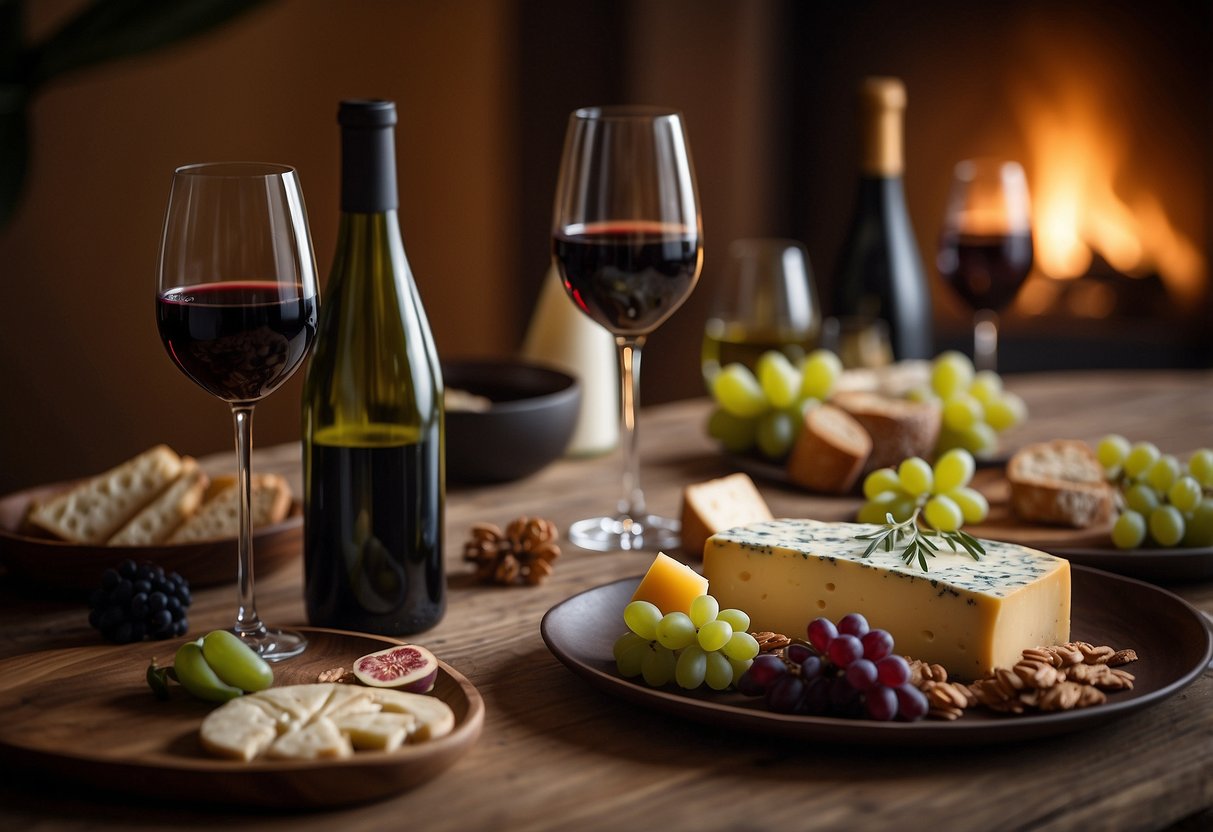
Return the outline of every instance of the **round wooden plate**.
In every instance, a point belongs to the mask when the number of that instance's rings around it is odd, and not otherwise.
[[[748,734],[757,733],[804,740],[880,746],[948,746],[1023,741],[1093,727],[1170,697],[1202,675],[1213,656],[1213,636],[1199,613],[1177,596],[1148,584],[1075,565],[1072,570],[1072,637],[1096,644],[1135,649],[1142,659],[1124,667],[1136,676],[1134,690],[1110,693],[1106,704],[1086,709],[1006,717],[976,708],[954,722],[930,720],[908,723],[780,714],[766,710],[759,700],[735,692],[681,691],[672,686],[656,689],[618,674],[612,654],[613,641],[625,630],[621,613],[638,585],[639,577],[620,580],[581,593],[550,609],[542,621],[542,635],[550,650],[564,665],[599,689],[645,707]]]
[[[29,535],[23,527],[30,504],[34,501],[70,487],[70,481],[42,486],[0,497],[0,559],[14,575],[44,587],[78,595],[85,593],[98,585],[102,572],[128,558],[137,561],[152,560],[168,571],[178,571],[194,588],[235,582],[237,566],[237,540],[233,538],[179,544],[148,546],[89,546]],[[303,522],[301,505],[294,503],[286,520],[277,524],[256,528],[253,535],[254,566],[258,574],[267,574],[299,558],[303,547]]]
[[[163,665],[171,664],[176,642],[145,642],[137,645],[81,647],[35,653],[0,660],[0,757],[10,766],[34,769],[47,778],[77,780],[96,787],[157,798],[209,804],[222,803],[290,808],[307,808],[351,804],[382,798],[422,783],[448,768],[477,741],[484,720],[484,704],[478,691],[465,677],[441,662],[433,694],[451,706],[457,722],[453,732],[437,740],[405,746],[394,752],[358,752],[352,757],[334,761],[256,761],[245,763],[217,759],[206,754],[198,739],[198,726],[215,705],[195,699],[174,684],[169,701],[157,701],[145,682],[145,671],[153,656]],[[390,638],[314,628],[293,627],[308,636],[308,647],[300,657],[273,665],[276,686],[315,682],[320,671],[350,665],[361,656],[401,642]]]

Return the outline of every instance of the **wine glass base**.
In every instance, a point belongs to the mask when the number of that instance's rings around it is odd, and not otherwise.
[[[262,628],[260,630],[249,632],[232,631],[237,635],[264,660],[268,662],[277,662],[300,655],[306,649],[307,643],[305,636],[293,631]]]
[[[654,551],[672,549],[680,546],[680,522],[674,519],[651,515],[635,518],[625,516],[597,517],[578,521],[571,525],[566,536],[569,541],[583,548],[596,551],[636,550],[643,551]]]

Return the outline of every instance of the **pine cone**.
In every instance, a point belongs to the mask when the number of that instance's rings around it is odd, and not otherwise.
[[[478,581],[506,585],[519,584],[536,585],[542,583],[553,570],[552,562],[560,555],[557,526],[549,520],[522,516],[511,522],[504,532],[496,525],[479,522],[471,527],[471,536],[464,546],[464,560],[476,564],[475,576]]]

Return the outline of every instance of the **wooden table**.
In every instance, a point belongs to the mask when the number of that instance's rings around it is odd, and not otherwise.
[[[116,828],[355,830],[388,829],[885,829],[897,827],[983,830],[1213,828],[1213,679],[1207,673],[1178,696],[1103,728],[1029,744],[937,750],[882,750],[814,745],[732,734],[662,716],[603,695],[562,667],[545,648],[538,629],[544,611],[575,592],[645,570],[652,555],[640,553],[594,553],[566,546],[553,578],[540,588],[501,589],[473,585],[460,553],[466,530],[475,521],[505,522],[522,513],[548,516],[561,526],[612,506],[618,495],[618,460],[613,457],[561,462],[527,480],[503,486],[452,490],[448,498],[446,554],[450,586],[448,614],[438,627],[418,639],[473,681],[486,699],[487,719],[478,745],[441,777],[395,799],[335,812],[288,816],[150,803],[11,774],[0,779],[0,828],[49,830]],[[1093,440],[1112,430],[1182,453],[1213,444],[1213,373],[1119,373],[1021,376],[1009,382],[1028,401],[1032,418],[1009,438],[1012,444],[1060,436]],[[676,513],[682,485],[729,472],[701,430],[708,402],[689,401],[647,410],[642,414],[643,480],[652,510]],[[0,656],[96,641],[78,605],[19,597],[8,582],[0,581]],[[303,622],[300,564],[259,579],[259,610],[272,623]],[[777,515],[840,519],[854,511],[855,501],[815,497],[763,483],[761,488]],[[198,591],[190,617],[194,633],[226,625],[235,600],[230,587]],[[284,471],[299,485],[298,447],[284,446],[257,451],[257,466]],[[1213,612],[1213,582],[1172,588],[1195,605]],[[208,464],[229,466],[227,457]]]

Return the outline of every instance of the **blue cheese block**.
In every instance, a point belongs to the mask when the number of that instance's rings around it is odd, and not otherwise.
[[[735,607],[750,614],[752,630],[777,632],[804,639],[808,622],[821,615],[836,621],[852,611],[863,614],[873,628],[884,628],[894,636],[896,653],[943,665],[951,675],[970,680],[1017,663],[1024,648],[1065,643],[1069,640],[1071,597],[1069,561],[1023,546],[982,540],[987,553],[980,561],[946,548],[928,562],[929,572],[903,562],[899,552],[878,551],[864,559],[867,543],[855,536],[878,530],[878,526],[780,518],[735,528],[712,535],[705,547],[703,564],[710,591],[723,608]]]

